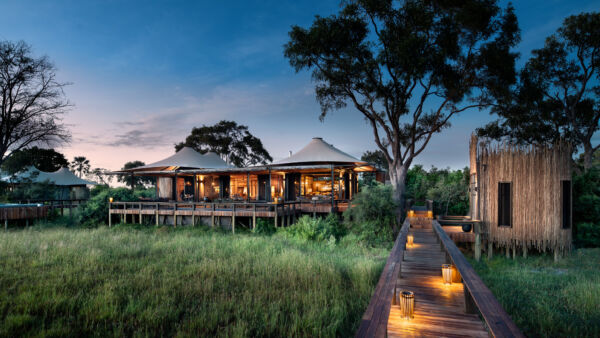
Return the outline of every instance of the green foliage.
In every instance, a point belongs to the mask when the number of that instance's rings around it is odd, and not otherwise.
[[[330,214],[325,218],[313,218],[307,215],[302,216],[296,223],[289,227],[283,229],[283,231],[287,236],[299,239],[304,241],[325,242],[336,244],[334,243],[345,234],[345,230],[338,220],[336,215]]]
[[[90,198],[86,204],[80,209],[80,222],[85,226],[95,226],[99,224],[103,224],[107,223],[109,198],[112,197],[114,201],[126,202],[129,201],[137,201],[141,197],[147,198],[150,197],[154,197],[154,193],[153,189],[140,189],[133,191],[127,188],[112,188],[102,185],[97,185],[90,192]]]
[[[273,219],[267,218],[257,218],[256,223],[256,228],[254,229],[254,233],[264,235],[270,235],[276,232],[277,229],[275,228]]]
[[[490,261],[483,259],[479,262],[470,261],[474,268],[524,334],[528,337],[598,337],[600,333],[600,271],[597,266],[600,259],[600,249],[578,249],[555,264],[551,255],[530,256],[526,259],[519,257],[514,260],[497,255]]]
[[[200,227],[158,227],[121,226],[86,229],[35,226],[25,230],[11,230],[0,237],[0,337],[30,336],[97,336],[240,337],[345,337],[354,335],[387,258],[388,250],[335,246],[311,242],[291,241],[282,236],[233,235],[204,230]]]
[[[13,190],[8,192],[7,196],[8,200],[13,202],[31,200],[51,200],[59,198],[59,188],[52,184],[47,181],[45,182],[34,183],[32,182],[25,181],[17,186],[15,186]]]
[[[56,171],[63,167],[68,167],[69,163],[62,153],[57,152],[53,149],[45,149],[34,146],[34,147],[29,148],[16,151],[10,154],[8,158],[3,161],[2,166],[2,171],[11,175],[24,170],[29,167],[32,166],[41,171],[50,172]]]
[[[133,176],[127,174],[119,175],[117,179],[118,182],[124,182],[127,186],[131,187],[132,183],[132,179],[136,187],[141,186],[146,187],[155,184],[155,178],[151,177]],[[122,170],[126,170],[146,165],[144,164],[146,163],[141,161],[138,160],[134,161],[130,161],[125,163],[121,169]]]
[[[576,245],[582,247],[600,247],[600,239],[598,238],[600,234],[600,168],[595,167],[579,175],[575,174],[573,177],[573,209],[574,237]]]
[[[175,146],[176,152],[185,147],[190,147],[201,153],[213,152],[225,158],[227,162],[238,167],[243,167],[251,165],[266,164],[273,160],[269,153],[264,147],[260,139],[256,137],[249,132],[248,126],[243,125],[239,125],[234,121],[223,120],[212,126],[193,127],[190,135],[186,137],[185,141],[180,143]]]
[[[427,199],[434,200],[434,213],[437,215],[466,215],[469,210],[469,198],[468,194],[469,184],[469,169],[465,168],[461,170],[440,169],[433,167],[428,171],[423,169],[422,165],[414,165],[407,173],[405,199],[413,199],[417,204]]]
[[[388,185],[376,184],[375,185],[363,187],[363,190],[356,195],[352,203],[352,208],[348,208],[343,214],[344,222],[351,232],[357,236],[359,242],[371,246],[376,246],[393,240],[393,230],[396,224],[397,203],[394,201],[392,187]]]
[[[577,226],[576,238],[575,239],[577,246],[582,247],[600,247],[600,225],[592,223],[578,223]]]

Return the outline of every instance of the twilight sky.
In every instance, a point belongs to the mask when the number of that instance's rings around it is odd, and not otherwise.
[[[337,147],[355,156],[376,148],[370,128],[359,113],[351,108],[334,112],[321,123],[318,119],[320,108],[315,99],[313,83],[308,72],[296,74],[283,56],[283,48],[291,25],[309,26],[316,15],[326,16],[338,12],[339,1],[264,0],[260,1],[57,1],[1,0],[0,40],[24,40],[32,46],[36,55],[47,54],[57,67],[59,80],[72,83],[66,90],[66,95],[75,106],[65,118],[73,134],[72,143],[59,149],[71,160],[74,156],[83,155],[89,158],[93,167],[119,169],[126,161],[141,160],[147,163],[161,159],[174,153],[174,144],[183,140],[193,127],[229,119],[248,125],[252,133],[262,139],[267,149],[275,159],[286,157],[289,150],[297,151],[315,136],[320,136]],[[560,26],[564,17],[586,11],[599,11],[600,3],[596,0],[527,0],[514,3],[522,32],[520,64],[528,58],[531,50],[543,46],[544,39]],[[452,128],[434,136],[427,148],[415,161],[428,166],[460,168],[468,164],[468,139],[471,132],[492,119],[487,112],[471,111],[454,118]]]

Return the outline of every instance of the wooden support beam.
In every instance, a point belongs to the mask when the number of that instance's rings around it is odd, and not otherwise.
[[[192,206],[192,225],[194,228],[196,224],[195,221],[195,209],[196,207],[195,202]],[[195,179],[195,174],[194,177]]]
[[[155,208],[155,222],[156,224],[154,225],[158,226],[159,224],[159,205],[157,202],[155,205],[156,210]]]
[[[254,231],[256,228],[256,204],[253,204],[253,210],[252,223],[252,227]]]
[[[6,218],[4,221],[4,227],[5,231],[7,231],[8,225],[8,221]]]
[[[275,205],[275,228],[279,227],[278,226],[278,208],[276,203]]]
[[[512,247],[512,259],[514,260],[516,257],[516,245]]]
[[[528,250],[527,246],[525,243],[523,246],[523,258],[527,258]]]
[[[232,226],[232,233],[235,234],[235,229],[236,213],[235,204],[236,203],[232,204],[232,220],[231,218]]]
[[[139,224],[140,224],[144,223],[142,222],[143,220],[142,209],[142,205],[140,202],[139,207]]]
[[[480,261],[481,253],[481,236],[480,232],[481,228],[479,223],[475,223],[474,226],[475,239],[474,250],[474,256],[476,261]]]
[[[211,220],[211,227],[213,227],[214,229],[215,223],[215,205],[216,204],[212,203],[212,207]]]
[[[489,260],[491,260],[493,257],[493,245],[492,241],[488,240],[487,258]]]

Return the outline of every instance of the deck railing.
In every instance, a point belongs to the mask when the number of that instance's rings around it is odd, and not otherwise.
[[[432,223],[433,230],[437,234],[441,247],[446,253],[448,258],[458,271],[462,279],[465,295],[465,311],[468,313],[479,313],[485,322],[491,336],[496,337],[525,337],[518,328],[489,289],[480,278],[461,252],[435,219]]]
[[[382,272],[374,293],[366,310],[362,318],[360,326],[355,337],[385,337],[387,334],[387,326],[392,302],[395,298],[396,283],[401,271],[401,264],[406,246],[406,240],[410,225],[408,217],[404,223],[396,240]]]

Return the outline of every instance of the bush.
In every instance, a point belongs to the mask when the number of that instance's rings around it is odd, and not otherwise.
[[[259,218],[256,221],[256,227],[253,231],[254,233],[259,234],[266,235],[270,235],[276,232],[276,227],[275,229],[274,223],[271,219]]]
[[[396,219],[397,203],[394,201],[392,187],[388,185],[377,184],[372,186],[365,186],[363,190],[356,195],[351,207],[344,212],[344,223],[357,237],[362,243],[372,247],[387,242],[393,241],[393,229],[396,224]]]
[[[295,224],[282,230],[286,235],[295,238],[306,241],[325,242],[335,242],[345,234],[345,230],[337,219],[336,215],[330,214],[325,218],[313,218],[307,215],[302,216]]]
[[[576,226],[578,227],[576,237],[576,242],[578,246],[583,247],[600,247],[600,226],[592,223],[580,223]]]
[[[135,201],[139,200],[139,197],[147,194],[146,189],[134,192],[127,188],[112,188],[102,185],[94,187],[91,191],[89,201],[81,208],[80,215],[80,223],[85,226],[95,226],[99,224],[104,224],[107,222],[108,212],[109,197],[113,197],[114,201]]]

